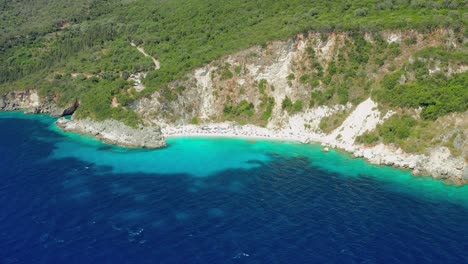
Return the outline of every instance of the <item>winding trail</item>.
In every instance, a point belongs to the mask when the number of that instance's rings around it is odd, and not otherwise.
[[[135,43],[131,42],[130,45],[134,47],[136,47],[137,50],[145,56],[150,58],[152,59],[155,66],[155,70],[161,69],[160,68],[160,62],[158,60],[147,53],[145,51],[142,47],[138,47]]]

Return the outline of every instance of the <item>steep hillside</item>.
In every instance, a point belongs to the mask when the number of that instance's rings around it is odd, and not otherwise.
[[[330,106],[349,103],[356,105],[371,96],[377,101],[381,102],[381,111],[398,108],[401,113],[419,108],[413,115],[420,115],[419,119],[431,121],[452,112],[464,112],[467,108],[466,72],[468,61],[462,38],[451,30],[438,30],[425,34],[414,31],[386,31],[374,33],[314,33],[297,35],[294,39],[272,42],[264,47],[258,46],[224,57],[198,69],[182,78],[169,84],[153,95],[153,100],[141,99],[144,110],[140,111],[146,118],[157,115],[157,121],[164,117],[168,122],[181,121],[188,123],[193,119],[221,121],[230,120],[267,126],[279,126],[284,118],[317,106],[326,105]],[[321,130],[330,131],[337,125],[330,119],[329,123],[323,122],[320,126]],[[155,107],[150,109],[148,102],[155,102]]]
[[[137,99],[149,95],[194,69],[219,57],[257,45],[265,45],[268,41],[288,38],[299,32],[314,32],[373,31],[388,29],[415,29],[421,31],[430,31],[438,27],[450,27],[462,33],[466,22],[466,1],[455,0],[421,1],[417,0],[391,1],[364,0],[358,1],[339,0],[327,1],[252,1],[184,0],[156,1],[149,0],[63,1],[20,1],[5,1],[1,6],[2,20],[0,54],[0,89],[3,93],[14,90],[37,89],[42,96],[48,96],[60,105],[69,104],[77,99],[81,101],[80,114],[99,120],[116,117],[133,126],[135,116],[126,109]],[[135,78],[129,78],[133,74],[147,77],[142,82],[146,88],[141,93],[127,92]],[[161,62],[161,68],[156,71],[150,59],[138,53],[131,43],[144,48],[147,53]],[[121,105],[112,109],[111,104],[114,96],[119,97]]]
[[[424,162],[439,163],[430,173],[443,177],[448,175],[451,170],[449,163],[453,161],[453,172],[461,178],[468,156],[468,147],[465,139],[468,134],[468,81],[466,48],[463,44],[463,38],[450,30],[437,30],[424,34],[413,31],[387,31],[361,34],[349,33],[322,34],[318,33],[301,34],[290,40],[273,42],[263,47],[257,46],[219,59],[170,84],[149,98],[141,99],[134,107],[143,120],[149,124],[185,125],[222,122],[228,120],[243,124],[253,124],[275,130],[287,130],[296,135],[303,135],[308,139],[329,144],[368,158],[375,162],[415,168],[419,158],[394,158],[392,153],[422,154],[429,157],[435,153],[444,153],[445,158],[429,159]]]

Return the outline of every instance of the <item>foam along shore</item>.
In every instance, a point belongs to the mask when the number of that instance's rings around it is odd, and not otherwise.
[[[239,125],[233,122],[225,122],[221,123],[216,123],[200,125],[179,125],[177,126],[167,125],[160,130],[165,138],[189,137],[219,137],[291,141],[306,143],[312,142],[322,144],[327,149],[330,147],[341,149],[346,151],[352,153],[354,157],[360,157],[364,158],[373,164],[386,165],[413,170],[413,175],[430,175],[437,179],[445,179],[456,184],[464,184],[468,183],[468,168],[463,158],[454,158],[450,156],[450,151],[444,147],[435,149],[428,155],[405,153],[400,149],[390,145],[380,144],[373,146],[367,146],[353,143],[349,141],[345,142],[330,135],[289,128],[279,129],[271,129],[260,127],[253,125]],[[345,131],[346,134],[351,131]]]

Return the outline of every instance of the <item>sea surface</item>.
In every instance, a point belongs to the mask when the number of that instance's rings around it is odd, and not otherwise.
[[[0,263],[375,263],[468,263],[468,187],[449,186],[427,177],[412,177],[409,171],[373,165],[336,151],[322,152],[320,146],[274,141],[210,138],[185,138],[168,140],[168,148],[157,150],[136,150],[109,146],[90,138],[59,132],[52,117],[0,112]]]

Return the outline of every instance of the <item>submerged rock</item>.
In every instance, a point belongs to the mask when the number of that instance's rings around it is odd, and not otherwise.
[[[107,120],[100,122],[90,120],[92,119],[75,120],[69,120],[62,117],[56,121],[57,126],[63,130],[69,132],[73,132],[85,135],[91,135],[107,143],[126,147],[139,148],[161,148],[166,146],[165,139],[161,132],[160,128],[156,126],[150,126],[134,128],[130,127],[119,121],[113,120]]]

